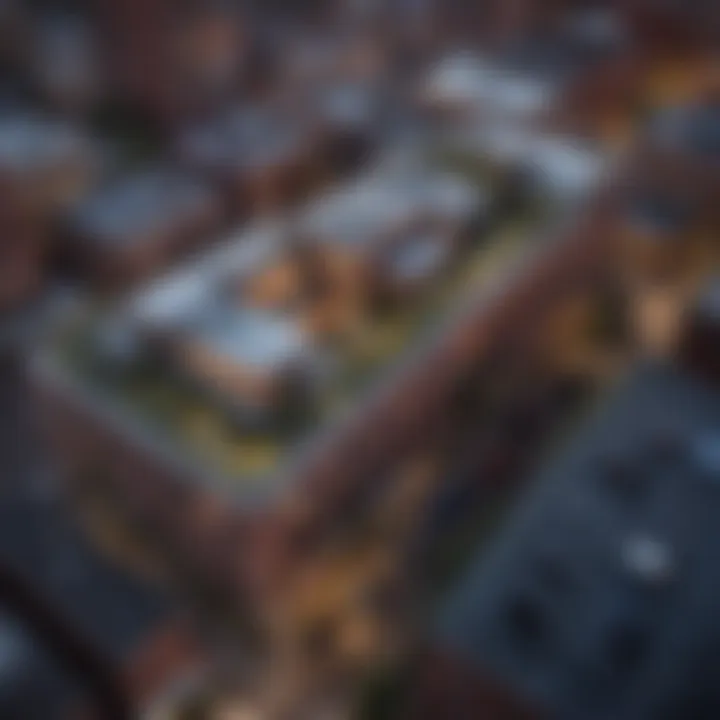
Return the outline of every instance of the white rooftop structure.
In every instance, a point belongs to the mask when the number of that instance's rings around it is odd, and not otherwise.
[[[538,137],[533,144],[528,163],[531,171],[539,183],[553,195],[561,197],[577,197],[585,194],[597,186],[606,168],[606,161],[600,153],[568,138],[554,137]]]
[[[550,105],[556,93],[556,85],[552,80],[527,73],[519,73],[492,61],[470,53],[464,52],[445,57],[431,70],[426,82],[425,94],[432,101],[466,106],[470,109],[487,114],[529,119],[538,115]]]
[[[184,325],[221,294],[228,280],[248,277],[271,261],[283,249],[287,226],[283,219],[260,221],[254,225],[231,234],[218,246],[198,258],[192,258],[174,270],[153,281],[131,300],[125,309],[125,315],[132,321],[150,327],[160,328]]]
[[[228,307],[209,312],[200,322],[192,335],[194,341],[199,342],[210,348],[214,354],[233,363],[255,369],[276,370],[307,357],[310,344],[299,325],[291,320],[257,309],[234,307]]]
[[[456,132],[449,140],[460,148],[498,162],[516,166],[529,172],[532,179],[541,189],[557,197],[577,197],[597,186],[611,161],[595,148],[575,138],[559,135],[552,135],[533,129],[519,122],[506,122],[489,121],[482,123],[475,123],[464,131]]]
[[[485,199],[478,188],[465,179],[445,172],[430,171],[426,169],[413,174],[405,172],[370,172],[359,180],[321,198],[310,206],[301,219],[301,226],[304,232],[322,240],[360,245],[374,240],[381,234],[399,229],[420,215],[429,215],[439,220],[456,221],[468,218],[484,205]]]

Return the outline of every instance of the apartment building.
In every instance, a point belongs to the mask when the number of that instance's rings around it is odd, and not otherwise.
[[[445,313],[425,315],[447,293],[447,312],[452,316],[452,298],[472,289],[472,279],[455,286],[451,278],[463,268],[462,257],[481,263],[484,243],[462,237],[465,225],[485,212],[486,195],[444,171],[422,174],[415,164],[409,177],[395,170],[383,180],[370,176],[364,191],[367,203],[355,221],[336,210],[349,207],[331,194],[296,215],[297,222],[262,222],[138,292],[67,365],[39,357],[32,381],[49,436],[74,485],[100,477],[117,504],[145,521],[172,546],[183,548],[183,559],[231,587],[264,587],[282,580],[286,563],[313,545],[310,536],[332,532],[332,518],[379,467],[407,454],[424,436],[456,379],[506,325],[527,314],[519,308],[545,295],[544,273],[583,277],[578,268],[592,256],[584,231],[567,239],[565,251],[538,248],[519,277],[498,288],[498,302],[479,301],[459,323],[443,330]],[[369,299],[382,288],[391,289],[400,302],[389,303],[400,318],[386,330],[401,342],[370,341],[388,322]],[[340,309],[361,294],[365,310],[332,329],[319,323],[321,306]],[[381,382],[390,359],[412,355],[416,336],[422,349],[435,322],[440,336],[398,375]],[[283,395],[306,408],[289,422],[268,421],[267,410]],[[324,295],[307,268],[328,271]],[[261,323],[263,343],[247,340],[246,328]],[[109,469],[103,458],[119,456],[126,459]],[[82,377],[97,377],[97,389],[87,386]],[[344,271],[338,274],[338,258],[344,258]],[[67,371],[77,361],[83,372]],[[305,250],[315,251],[311,263]]]

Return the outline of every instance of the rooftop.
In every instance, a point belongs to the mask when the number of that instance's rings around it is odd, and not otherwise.
[[[264,220],[231,233],[219,244],[201,256],[193,258],[176,269],[151,282],[128,300],[121,313],[131,321],[145,326],[159,328],[172,326],[177,323],[184,325],[209,303],[213,303],[222,293],[228,282],[249,278],[278,257],[284,248],[289,226],[280,218]]]
[[[307,221],[307,214],[300,214],[262,221],[230,235],[226,242],[149,284],[120,305],[117,311],[108,315],[80,317],[66,329],[44,368],[122,426],[143,427],[144,442],[192,468],[204,468],[201,479],[218,483],[219,491],[265,496],[274,479],[291,475],[290,466],[313,447],[343,418],[353,414],[364,398],[396,365],[407,362],[454,317],[458,306],[483,283],[509,265],[520,247],[536,239],[537,223],[549,221],[548,214],[501,219],[483,241],[463,246],[463,262],[452,265],[410,303],[400,303],[386,314],[368,317],[348,334],[323,346],[318,370],[324,380],[314,391],[312,418],[303,416],[289,431],[243,434],[220,402],[199,387],[177,382],[177,375],[145,363],[137,372],[117,371],[129,366],[147,330],[180,331],[175,337],[188,338],[197,332],[228,355],[253,363],[281,362],[287,354],[312,352],[313,364],[321,346],[309,347],[304,334],[276,317],[251,311],[242,299],[241,284],[283,256],[288,241]],[[410,163],[405,160],[379,164],[378,170],[337,191],[339,211],[326,212],[342,231],[353,217],[361,227],[376,225],[375,201],[384,207],[382,222],[406,217],[404,206],[431,212],[437,221],[450,220],[450,227],[461,227],[468,214],[489,202],[493,189],[456,176],[441,166],[429,171],[428,161]],[[415,275],[443,259],[422,242],[419,249],[399,259],[402,271]],[[120,363],[99,356],[99,339],[111,325],[119,332]],[[293,323],[300,319],[293,309],[285,309]],[[335,242],[334,226],[328,240]]]
[[[720,277],[716,275],[708,284],[701,293],[697,303],[697,312],[704,318],[711,319],[716,322],[720,320]]]
[[[95,42],[92,27],[78,18],[70,16],[50,18],[40,25],[37,36],[35,51],[40,65],[39,70],[50,83],[57,83],[63,86],[94,86],[97,80],[98,67]]]
[[[211,122],[188,133],[182,140],[183,149],[194,161],[217,168],[230,167],[260,167],[281,163],[301,149],[305,138],[304,130],[300,123],[293,121],[279,109],[266,106],[243,106],[232,110]]]
[[[658,113],[651,122],[651,136],[664,147],[688,152],[705,157],[710,160],[716,160],[720,155],[720,103],[710,102],[692,105],[672,106]]]
[[[642,194],[629,198],[627,211],[631,222],[641,228],[650,230],[661,235],[676,234],[685,230],[690,226],[694,215],[691,203],[672,195],[651,192]]]
[[[242,366],[259,369],[280,368],[298,360],[307,354],[310,341],[295,322],[263,311],[239,307],[226,307],[209,313],[198,324],[196,332],[192,336],[193,341],[204,345],[220,358]]]
[[[29,582],[102,651],[120,663],[169,617],[170,606],[163,594],[96,552],[88,539],[53,506],[22,497],[4,498],[0,506],[0,558]]]
[[[427,277],[433,277],[436,270],[444,265],[448,259],[449,249],[443,238],[431,233],[424,233],[419,236],[413,236],[409,242],[404,243],[391,254],[390,261],[390,270],[396,278],[402,281],[408,281],[421,280]]]
[[[712,558],[718,538],[717,453],[707,452],[717,441],[720,424],[720,397],[696,380],[667,365],[646,364],[623,381],[610,400],[535,477],[531,488],[492,548],[486,550],[452,594],[439,623],[442,641],[478,668],[492,671],[517,690],[562,717],[651,718],[695,681],[696,662],[705,650],[719,647],[720,637],[713,610],[720,595],[720,575]]]
[[[214,201],[210,187],[201,180],[181,172],[167,169],[152,169],[119,180],[91,195],[73,212],[72,221],[75,230],[81,233],[87,240],[105,245],[129,244],[146,239],[148,233],[161,232],[176,225],[179,217],[191,217],[196,211],[201,211]]]
[[[526,174],[541,192],[557,198],[575,198],[584,196],[598,186],[610,165],[595,145],[577,139],[543,133],[516,122],[489,119],[484,122],[473,122],[457,129],[447,140],[451,148],[495,162],[512,166]]]
[[[519,72],[491,58],[484,58],[469,52],[462,52],[444,58],[431,72],[427,81],[426,91],[431,98],[444,102],[467,104],[484,113],[524,117],[535,116],[549,106],[556,91],[555,80]]]
[[[91,143],[79,130],[67,123],[21,114],[10,114],[0,118],[0,168],[20,172],[42,170],[78,160],[85,160],[91,149]]]
[[[61,663],[49,654],[15,618],[5,614],[0,614],[0,716],[8,718],[22,718],[26,720],[45,720],[59,716],[72,702],[78,702],[82,695],[82,689],[74,679],[67,675]]]
[[[309,207],[301,219],[303,233],[315,238],[357,246],[372,243],[384,234],[398,230],[419,217],[430,217],[444,221],[461,221],[481,210],[486,199],[486,191],[457,176],[442,172],[428,173],[418,172],[413,174],[380,169],[379,172],[370,172],[362,178],[320,198]]]
[[[325,120],[338,125],[363,128],[368,126],[379,116],[383,103],[378,88],[366,83],[346,81],[327,84],[321,88],[318,100],[318,108],[321,115]]]

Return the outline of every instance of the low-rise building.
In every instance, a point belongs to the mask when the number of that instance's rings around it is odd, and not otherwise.
[[[70,266],[96,286],[108,288],[123,286],[147,278],[184,253],[194,248],[216,232],[223,218],[223,208],[211,186],[199,177],[168,167],[159,167],[145,170],[113,181],[84,198],[72,211],[66,221],[65,237],[61,250]]]
[[[292,108],[269,105],[242,106],[224,112],[218,117],[183,134],[179,146],[180,159],[193,169],[204,173],[216,182],[225,195],[233,211],[242,216],[273,213],[310,190],[317,181],[322,169],[317,162],[320,150],[320,139]]]
[[[7,307],[18,304],[37,291],[41,284],[51,245],[51,224],[59,214],[87,190],[95,178],[98,167],[98,156],[92,143],[77,129],[68,124],[16,112],[10,113],[0,121],[0,216],[6,229],[0,242],[0,305]]]
[[[485,51],[457,51],[440,58],[429,69],[419,89],[419,101],[434,114],[446,118],[488,117],[569,131],[598,132],[605,121],[611,119],[631,102],[639,80],[642,64],[629,42],[620,18],[611,14],[595,17],[581,13],[569,16],[564,24],[520,35],[498,47],[487,46]]]
[[[86,18],[71,15],[51,16],[36,21],[31,44],[29,74],[34,85],[53,109],[72,115],[83,115],[95,109],[104,98],[103,89],[107,75],[98,41],[97,28]]]
[[[245,64],[248,48],[246,18],[238,2],[188,2],[179,4],[170,0],[153,0],[141,3],[104,0],[94,10],[99,30],[106,40],[102,48],[113,96],[121,106],[133,108],[152,125],[174,131],[199,114],[216,109],[217,104],[228,100],[239,87]]]

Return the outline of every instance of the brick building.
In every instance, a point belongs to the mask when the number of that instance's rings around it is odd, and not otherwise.
[[[503,122],[548,127],[572,132],[597,133],[609,119],[613,119],[631,106],[641,75],[644,59],[635,49],[621,18],[613,15],[596,17],[591,14],[569,14],[562,22],[519,34],[501,46],[486,45],[480,51],[449,54],[443,57],[431,69],[420,90],[420,100],[435,113],[452,117],[497,117]]]
[[[244,58],[243,20],[236,3],[220,3],[183,2],[176,0],[128,1],[104,0],[95,7],[100,30],[108,40],[105,50],[116,97],[141,111],[147,118],[163,127],[176,127],[199,112],[207,111],[232,94],[240,81]]]
[[[201,123],[181,135],[178,151],[181,162],[195,171],[204,173],[215,182],[237,217],[247,217],[275,213],[284,205],[297,200],[318,184],[323,175],[322,163],[318,163],[322,139],[308,123],[293,117],[295,108],[282,106],[275,103],[254,103],[225,110],[211,120]]]
[[[556,243],[539,251],[499,287],[487,291],[413,363],[359,403],[358,408],[342,423],[323,432],[270,479],[248,485],[238,494],[236,484],[199,465],[183,461],[171,445],[148,433],[52,365],[39,363],[33,377],[34,392],[47,434],[72,484],[94,483],[99,476],[119,507],[126,506],[133,517],[144,519],[162,541],[175,549],[205,577],[228,588],[264,593],[288,579],[287,570],[332,532],[332,528],[353,506],[351,499],[374,477],[387,477],[377,471],[407,457],[423,445],[444,405],[454,393],[456,379],[465,375],[492,345],[514,328],[520,334],[533,327],[566,283],[582,282],[587,273],[597,272],[598,257],[603,257],[607,249],[598,239],[599,225],[592,222],[566,228]],[[125,458],[109,467],[106,458]]]
[[[41,283],[52,242],[51,224],[67,206],[86,191],[96,175],[99,158],[91,142],[72,126],[24,114],[10,113],[0,121],[0,182],[3,190],[0,202],[0,217],[4,229],[0,244],[1,306],[17,305],[36,291]]]

